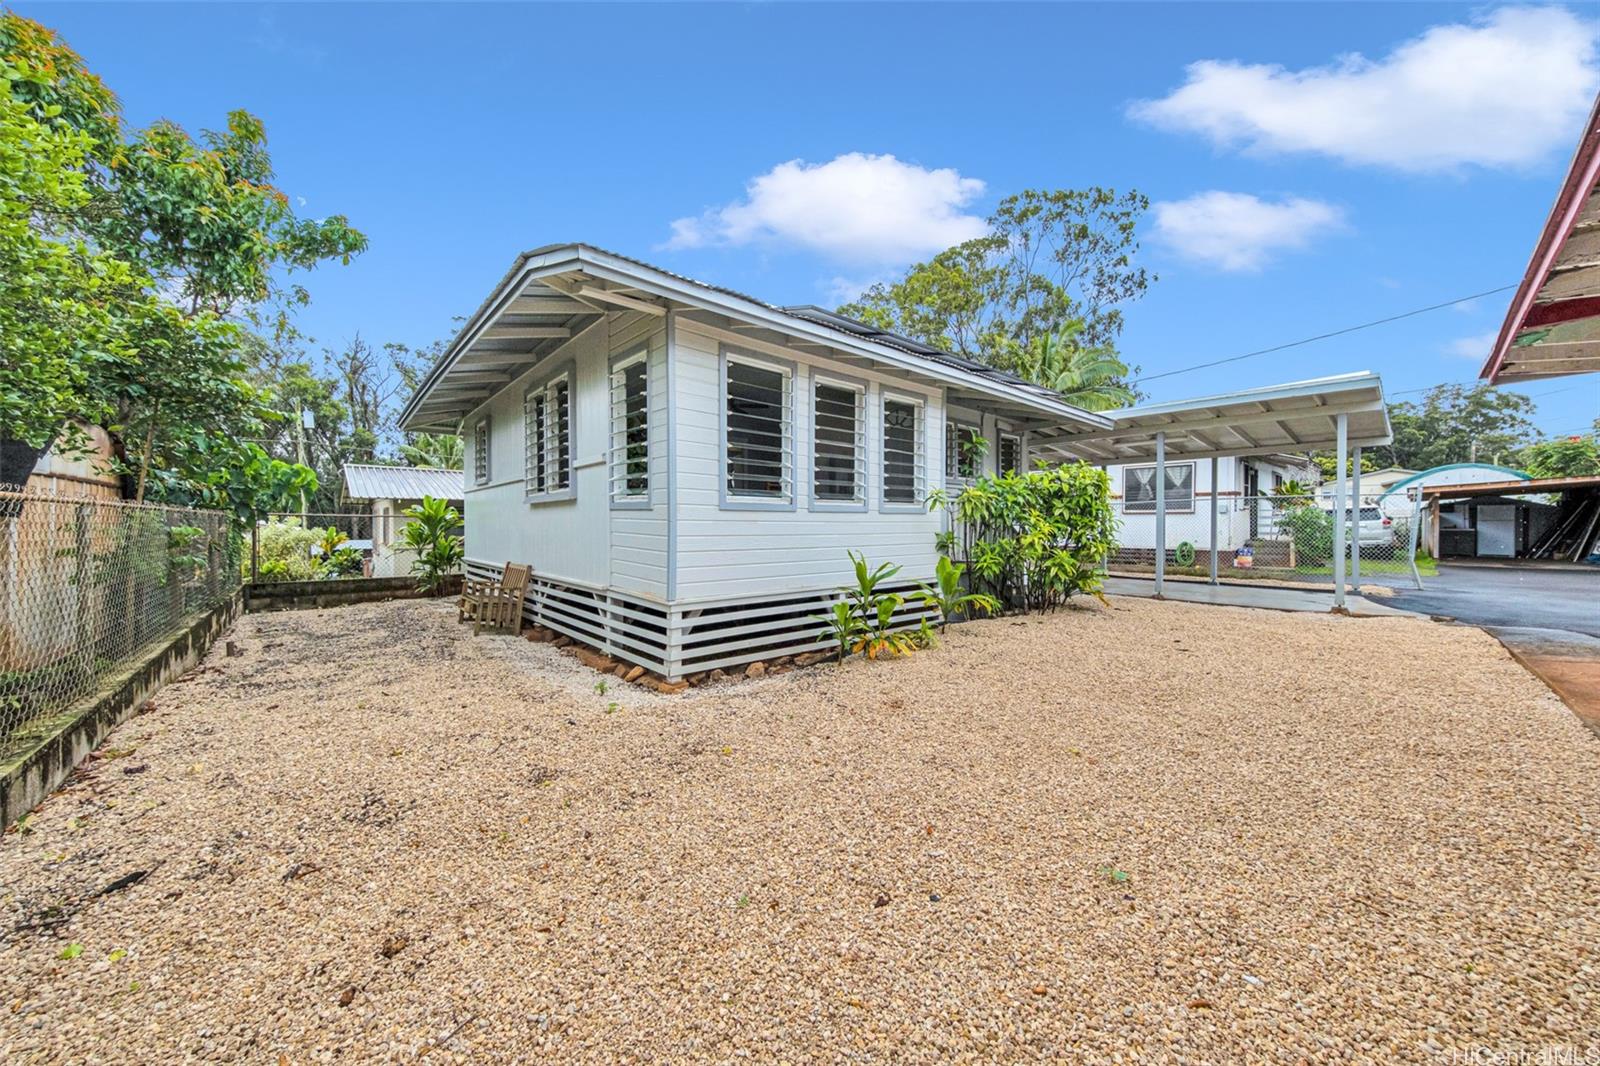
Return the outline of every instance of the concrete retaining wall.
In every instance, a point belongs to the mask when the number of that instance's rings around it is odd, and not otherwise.
[[[414,577],[357,578],[317,581],[260,583],[247,585],[245,589],[245,609],[250,612],[278,610],[314,609],[402,598],[423,598],[424,594],[416,589]],[[460,595],[461,575],[451,575],[445,579],[443,589],[435,595],[448,596]]]
[[[238,592],[165,643],[150,647],[140,663],[107,680],[97,690],[58,715],[29,728],[32,742],[0,764],[0,827],[8,826],[34,807],[65,780],[74,768],[100,744],[108,732],[143,704],[169,680],[189,670],[222,633],[227,631],[242,611],[243,595]]]

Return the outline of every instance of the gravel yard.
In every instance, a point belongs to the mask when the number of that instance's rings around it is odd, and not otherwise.
[[[1481,631],[1408,619],[1357,620],[1117,598],[1049,617],[976,622],[906,662],[854,663],[661,696],[600,678],[549,646],[469,633],[443,603],[416,601],[245,618],[233,633],[243,656],[216,654],[115,732],[87,769],[0,844],[0,1053],[4,1061],[242,1061],[598,1059],[1103,1058],[1448,1061],[1450,1049],[1584,1047],[1600,1039],[1600,742]]]

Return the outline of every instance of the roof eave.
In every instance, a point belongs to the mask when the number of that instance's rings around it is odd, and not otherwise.
[[[884,363],[925,378],[992,397],[1053,418],[1092,428],[1109,428],[1112,424],[1108,417],[951,370],[947,371],[924,359],[863,339],[854,339],[829,328],[753,300],[705,286],[583,244],[550,245],[523,253],[461,330],[401,413],[400,425],[414,432],[439,424],[414,421],[417,409],[504,303],[537,277],[580,269],[600,279],[625,283],[691,306],[710,310]]]

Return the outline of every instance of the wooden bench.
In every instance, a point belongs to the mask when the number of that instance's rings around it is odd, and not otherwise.
[[[474,625],[474,636],[485,626],[510,630],[519,636],[523,620],[523,604],[532,573],[530,566],[508,562],[498,580],[464,579],[458,606],[458,621],[464,621],[470,617]]]

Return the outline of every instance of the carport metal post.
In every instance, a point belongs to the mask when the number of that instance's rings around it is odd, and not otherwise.
[[[1416,588],[1420,590],[1424,588],[1416,560],[1423,512],[1421,490],[1419,486],[1415,491],[1415,503],[1413,508],[1409,541],[1409,562]]]
[[[1217,560],[1218,542],[1218,458],[1214,455],[1210,460],[1210,541],[1209,583],[1214,586],[1218,584],[1218,564]]]
[[[1155,435],[1155,488],[1156,492],[1155,507],[1156,511],[1155,522],[1155,557],[1154,588],[1156,597],[1162,596],[1164,586],[1165,556],[1166,547],[1165,438],[1165,431],[1158,431]]]
[[[1361,475],[1362,449],[1358,444],[1352,451],[1352,499],[1350,520],[1351,524],[1351,578],[1353,587],[1359,590],[1360,578],[1360,520],[1362,504]]]
[[[1332,524],[1333,542],[1334,592],[1334,608],[1344,609],[1346,594],[1345,584],[1346,520],[1348,482],[1347,451],[1347,414],[1341,413],[1336,416],[1335,518]]]

